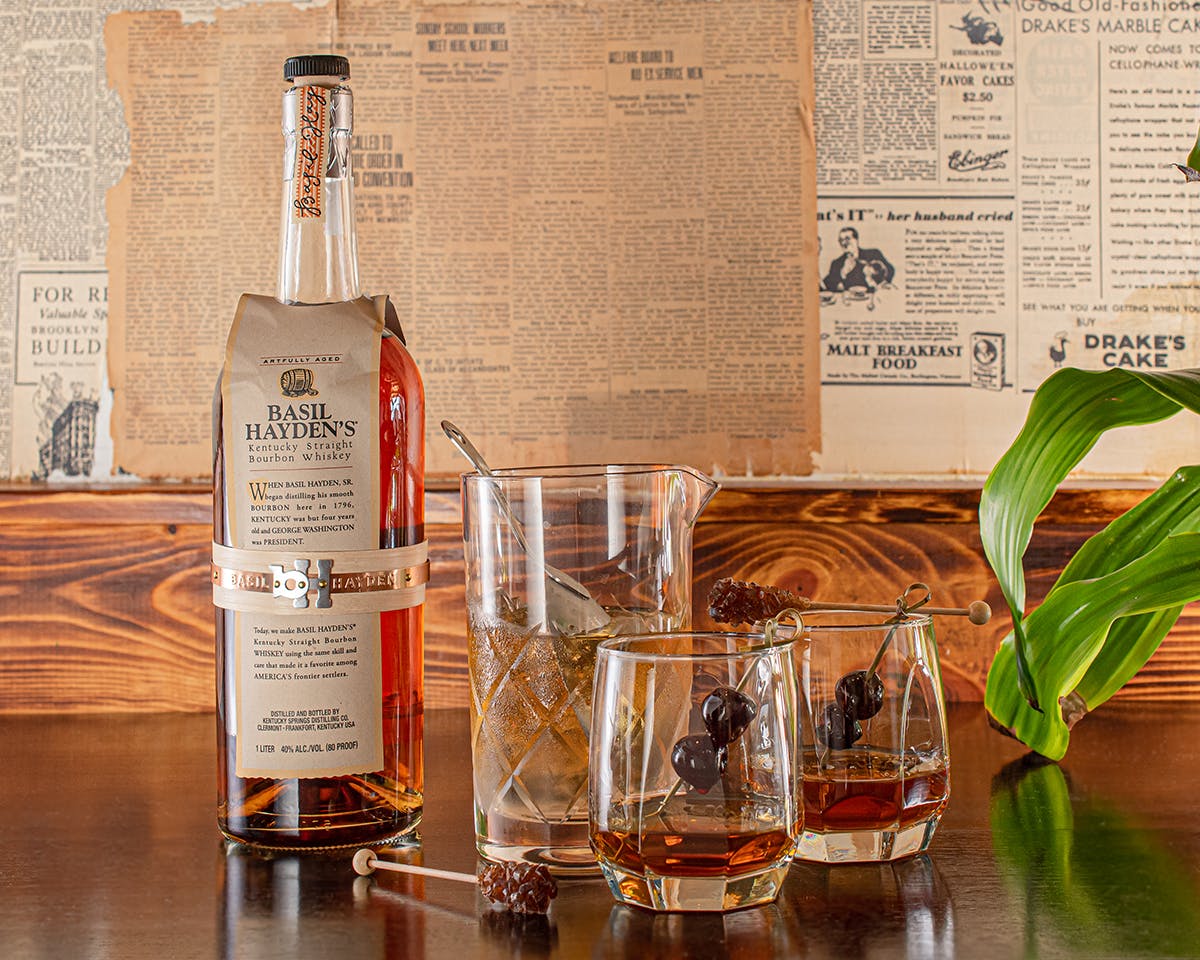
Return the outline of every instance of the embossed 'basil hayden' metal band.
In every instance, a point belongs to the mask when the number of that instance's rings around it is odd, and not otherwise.
[[[422,604],[429,576],[428,541],[411,546],[373,550],[327,551],[303,555],[281,551],[231,548],[214,542],[211,569],[214,605],[228,610],[284,614],[380,612],[410,608]]]

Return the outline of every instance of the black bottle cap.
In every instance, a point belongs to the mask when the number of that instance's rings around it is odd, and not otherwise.
[[[285,62],[283,70],[285,80],[290,82],[295,78],[301,76],[331,76],[349,80],[350,72],[349,60],[345,57],[336,55],[309,55],[288,58]]]

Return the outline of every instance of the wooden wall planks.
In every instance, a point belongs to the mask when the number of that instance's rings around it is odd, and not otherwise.
[[[213,666],[208,570],[210,500],[206,491],[193,487],[114,487],[83,490],[0,487],[0,712],[205,711],[213,707]],[[975,517],[979,488],[959,483],[926,488],[802,485],[722,489],[697,524],[695,540],[695,625],[712,626],[703,610],[708,589],[722,575],[783,585],[819,598],[888,603],[911,580],[933,584],[939,605],[962,605],[982,596],[997,611],[991,623],[979,628],[952,617],[938,623],[948,695],[961,700],[980,699],[989,659],[1009,626],[1000,595],[983,558]],[[467,704],[464,634],[462,563],[457,490],[435,489],[426,498],[433,573],[426,611],[426,700],[432,707]],[[1038,600],[1083,538],[1143,497],[1145,490],[1093,488],[1060,492],[1037,531],[1028,559],[1031,600]],[[1145,670],[1120,694],[1124,698],[1200,699],[1200,610],[1189,609]]]

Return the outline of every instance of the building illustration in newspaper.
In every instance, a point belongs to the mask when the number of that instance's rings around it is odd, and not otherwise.
[[[74,396],[69,401],[63,402],[61,375],[54,373],[43,379],[38,388],[36,403],[39,408],[39,466],[31,478],[42,481],[56,474],[66,477],[87,477],[91,474],[95,459],[96,426],[99,403],[95,395],[83,397],[80,384],[73,384]]]
[[[69,480],[107,477],[108,470],[103,448],[107,446],[107,405],[101,402],[105,392],[105,350],[107,339],[107,279],[104,271],[32,270],[18,274],[14,409],[11,456],[14,476],[37,480]]]

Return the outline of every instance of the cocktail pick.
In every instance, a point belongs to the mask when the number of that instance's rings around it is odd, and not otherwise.
[[[544,865],[508,862],[485,862],[479,876],[379,859],[373,849],[363,847],[354,854],[352,865],[356,873],[366,877],[379,869],[478,885],[487,899],[517,913],[546,913],[557,894],[557,883]]]
[[[387,871],[400,872],[419,876],[434,877],[472,884],[478,884],[478,878],[474,875],[378,859],[374,850],[367,848],[361,848],[355,854],[352,861],[353,870],[361,876],[369,876],[379,869]]]
[[[709,593],[709,614],[716,622],[733,624],[768,621],[788,608],[803,612],[808,610],[855,611],[898,613],[896,605],[817,601],[783,588],[727,578],[715,582]],[[981,625],[987,623],[991,615],[991,608],[985,601],[975,600],[965,608],[939,608],[911,602],[906,605],[905,612],[920,609],[921,613],[935,615],[967,616],[972,624]],[[928,595],[928,587],[923,584],[915,584],[909,590],[922,587]]]

